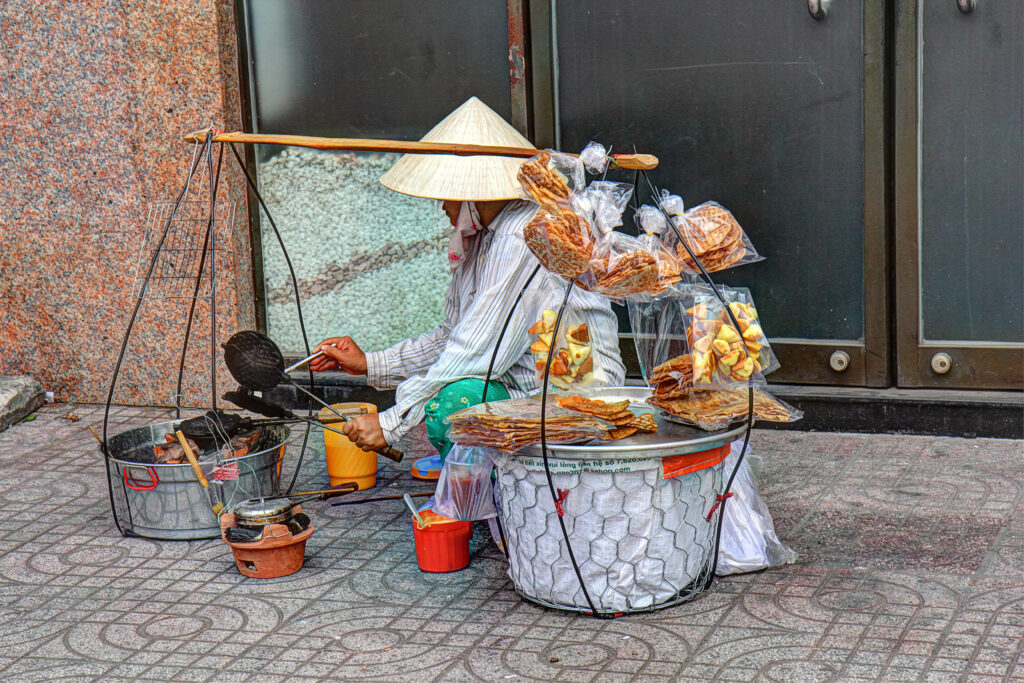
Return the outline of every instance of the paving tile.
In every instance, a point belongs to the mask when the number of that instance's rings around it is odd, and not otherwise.
[[[72,430],[58,420],[57,407],[46,407],[33,422],[16,425],[0,435],[0,609],[0,679],[288,681],[315,680],[473,681],[510,680],[618,681],[999,680],[1024,677],[1024,614],[1022,473],[1009,442],[981,439],[756,431],[752,449],[765,459],[762,493],[775,516],[778,534],[800,554],[799,564],[720,579],[698,599],[677,607],[605,622],[524,602],[513,590],[500,555],[477,525],[471,567],[451,575],[425,575],[416,570],[407,512],[385,502],[332,508],[324,502],[307,504],[317,530],[308,545],[305,568],[293,577],[264,581],[242,578],[219,541],[165,542],[119,536],[109,517],[103,469],[83,425],[98,424],[103,407],[75,406],[83,421]],[[423,483],[409,477],[408,463],[382,466],[378,485],[398,492],[423,490]],[[165,418],[165,410],[116,408],[116,431]],[[314,452],[299,475],[299,486],[312,489],[325,484],[322,452]],[[429,451],[421,432],[404,444],[409,457]],[[66,446],[58,453],[49,446],[58,433]],[[33,486],[47,495],[28,501]]]

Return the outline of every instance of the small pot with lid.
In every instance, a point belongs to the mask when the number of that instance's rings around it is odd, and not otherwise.
[[[291,497],[259,498],[247,500],[233,507],[232,511],[221,516],[222,539],[232,548],[239,571],[244,575],[256,578],[272,578],[284,576],[297,572],[303,566],[305,542],[314,530],[308,516],[301,511],[300,501],[327,498],[355,491],[357,486],[354,482],[324,491],[307,492]]]
[[[293,518],[293,510],[296,505],[290,498],[280,497],[281,498],[258,499],[248,500],[234,507],[233,512],[237,526],[252,529],[260,529],[269,524],[285,524]]]

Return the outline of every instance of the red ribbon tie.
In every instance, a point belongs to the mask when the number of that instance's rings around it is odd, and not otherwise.
[[[716,494],[716,501],[710,510],[707,516],[707,521],[710,521],[715,511],[724,500],[728,498],[733,496],[733,492],[730,491],[724,495]]]
[[[564,514],[564,509],[562,504],[566,499],[569,493],[569,490],[557,489],[557,498],[555,504],[556,511],[559,517],[562,517]]]

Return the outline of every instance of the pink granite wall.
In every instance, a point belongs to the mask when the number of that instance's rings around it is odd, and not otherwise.
[[[181,187],[193,147],[180,142],[181,133],[210,125],[225,129],[240,129],[234,22],[231,0],[107,0],[75,1],[7,0],[0,4],[0,34],[5,47],[0,52],[0,374],[31,374],[64,401],[103,401],[131,306],[134,268],[151,203],[173,199]],[[145,299],[115,396],[123,404],[167,404],[171,401],[187,301]],[[237,202],[235,239],[224,256],[218,309],[218,340],[253,324],[252,287],[247,235],[244,185],[228,151],[220,196]],[[187,395],[192,403],[208,395],[209,379],[203,362],[209,352],[207,305],[199,305],[191,346]],[[230,383],[222,368],[219,382]]]

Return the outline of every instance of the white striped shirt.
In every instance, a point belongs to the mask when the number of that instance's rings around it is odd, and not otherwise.
[[[538,206],[524,201],[511,201],[467,249],[465,259],[454,273],[445,300],[446,320],[432,331],[398,343],[386,350],[367,353],[367,383],[379,389],[396,388],[395,406],[379,414],[380,424],[387,442],[393,445],[424,418],[425,405],[446,385],[465,378],[485,378],[495,344],[511,306],[538,263],[524,242],[522,230],[536,212]],[[557,310],[564,296],[565,284],[541,268],[523,295],[501,343],[492,376],[506,386],[513,397],[523,396],[538,387],[534,362],[528,348],[532,340],[527,331],[545,309]],[[622,385],[626,373],[619,354],[616,319],[606,298],[574,287],[567,308],[589,327],[595,374],[602,384]]]

